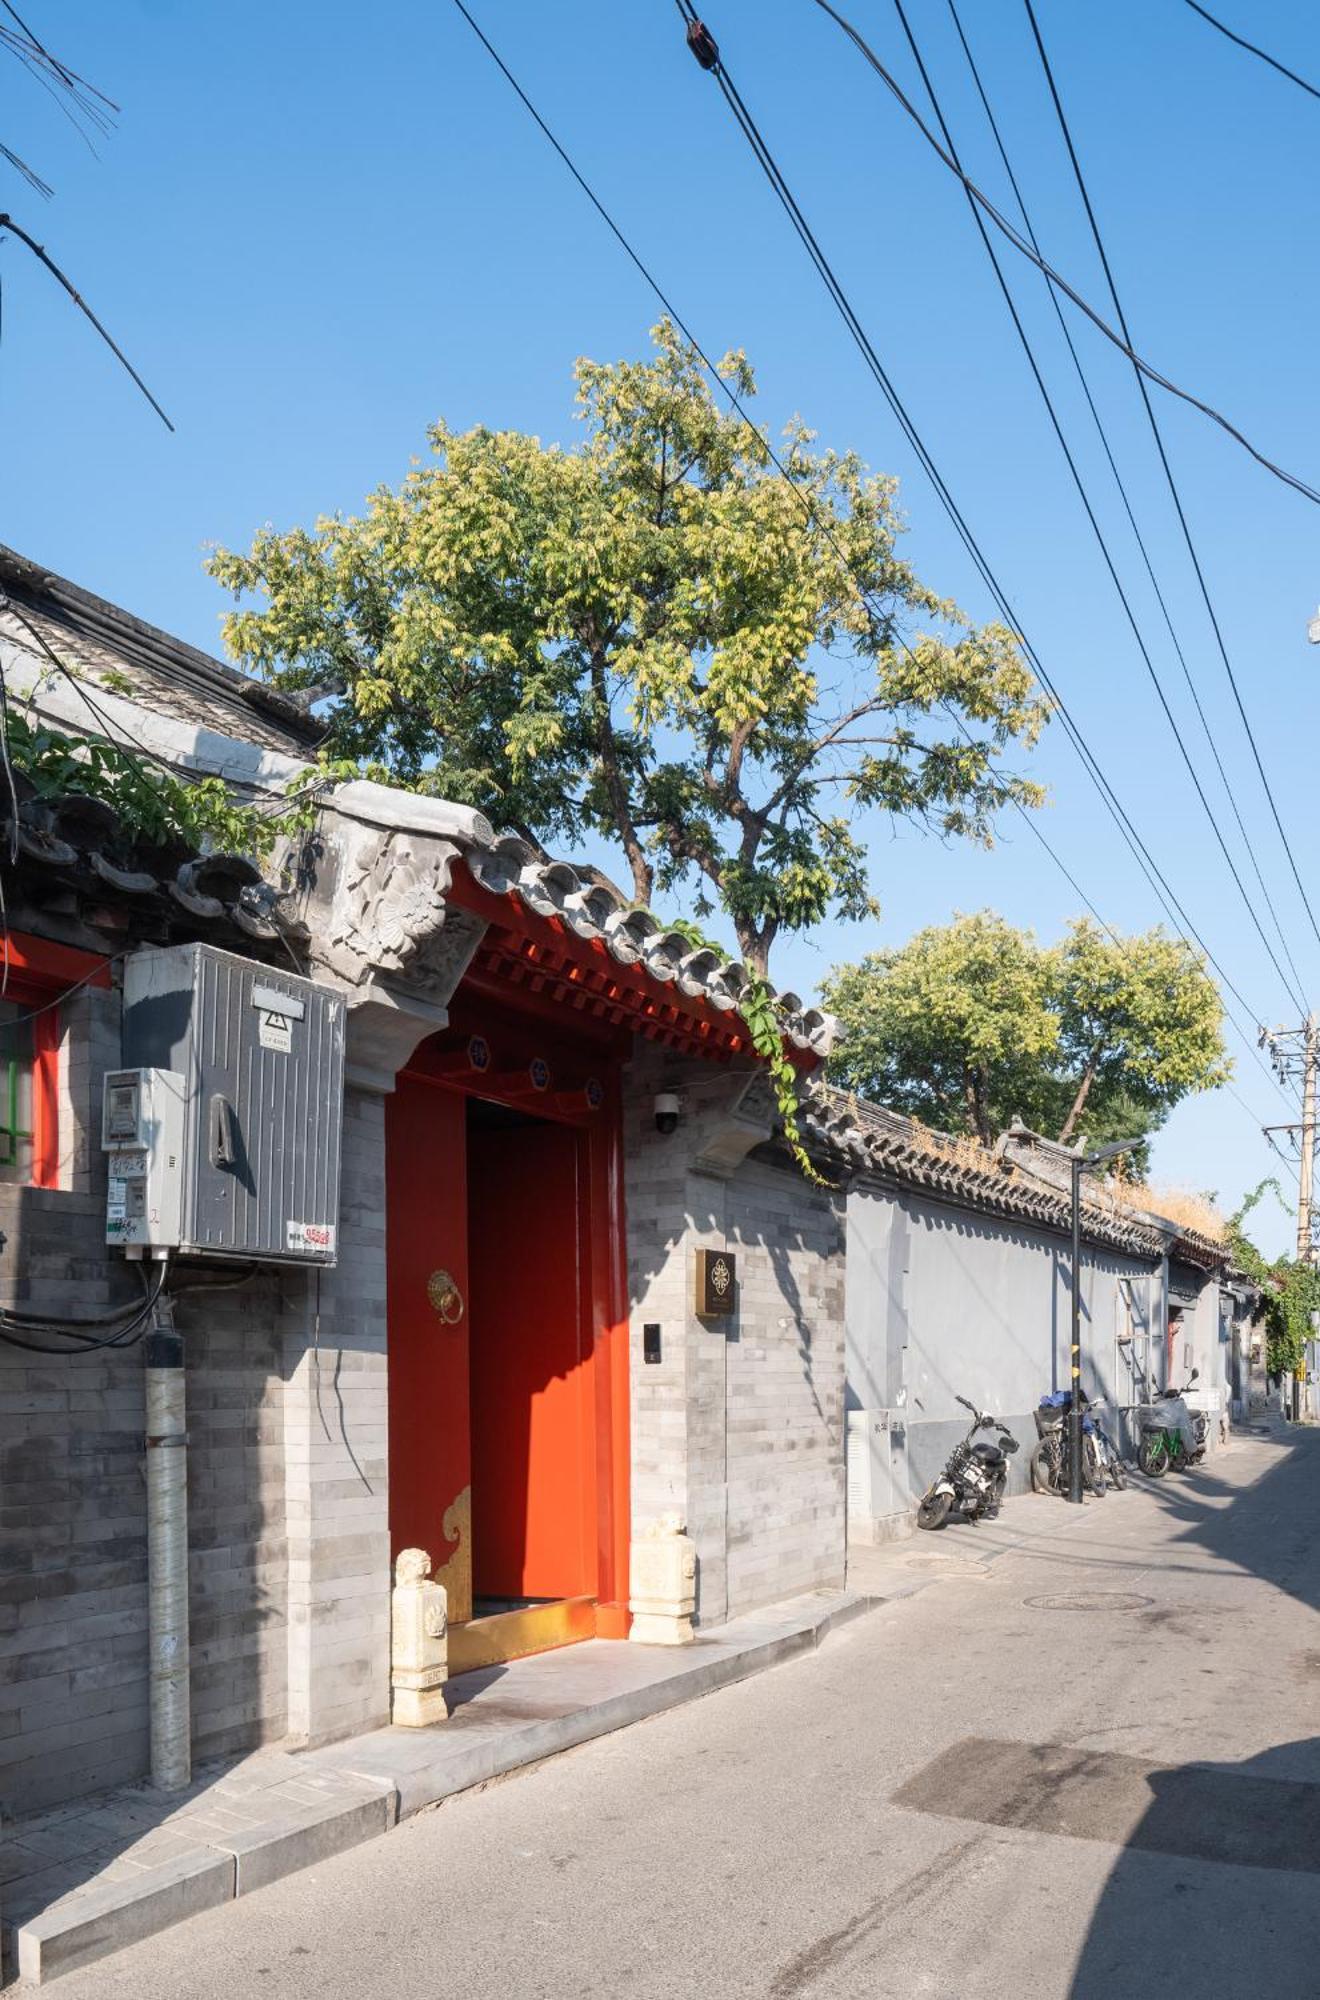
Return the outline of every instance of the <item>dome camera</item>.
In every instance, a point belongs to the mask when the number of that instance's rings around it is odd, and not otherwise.
[[[677,1094],[669,1092],[661,1092],[656,1095],[654,1102],[654,1118],[657,1132],[664,1136],[672,1135],[680,1121],[681,1109],[680,1100]]]

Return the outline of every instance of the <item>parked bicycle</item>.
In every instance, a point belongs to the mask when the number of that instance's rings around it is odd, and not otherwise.
[[[1059,1391],[1042,1398],[1034,1414],[1039,1439],[1030,1463],[1031,1484],[1034,1492],[1061,1494],[1070,1490],[1070,1391]],[[1095,1497],[1103,1497],[1108,1489],[1109,1469],[1095,1422],[1084,1407],[1082,1420],[1083,1430],[1082,1484]],[[1121,1473],[1115,1484],[1122,1484]]]

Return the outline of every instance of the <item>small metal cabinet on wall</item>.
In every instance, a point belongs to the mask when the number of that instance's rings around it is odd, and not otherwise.
[[[125,962],[123,1052],[125,1065],[174,1071],[184,1080],[179,1250],[303,1264],[332,1264],[336,1261],[345,1048],[344,996],[310,980],[200,944],[137,951]]]

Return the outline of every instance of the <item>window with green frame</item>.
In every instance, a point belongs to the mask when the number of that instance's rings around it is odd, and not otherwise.
[[[34,1076],[36,1053],[33,1018],[30,1007],[10,1000],[0,1002],[0,1182],[31,1182],[34,1172]]]

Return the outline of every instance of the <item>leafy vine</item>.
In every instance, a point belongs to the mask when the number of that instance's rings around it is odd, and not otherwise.
[[[837,1185],[819,1172],[808,1154],[799,1123],[799,1073],[784,1051],[784,1023],[778,998],[768,981],[751,971],[739,997],[738,1009],[755,1051],[765,1064],[773,1089],[784,1138],[803,1176],[818,1187],[831,1188]],[[694,948],[710,950],[722,956],[722,949],[689,919],[676,919],[670,927],[692,941]]]

